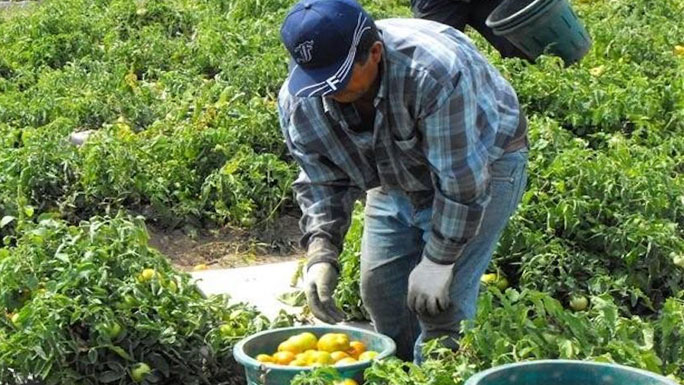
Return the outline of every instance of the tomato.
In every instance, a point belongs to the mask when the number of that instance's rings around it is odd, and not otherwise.
[[[291,352],[287,351],[283,351],[275,353],[272,357],[275,363],[278,364],[283,365],[287,365],[295,359],[295,355]]]
[[[266,354],[260,354],[256,356],[256,360],[263,363],[273,363],[274,361],[274,360],[270,355]]]
[[[230,325],[226,324],[224,324],[219,327],[220,334],[224,337],[230,337],[234,335],[235,334],[233,329]]]
[[[122,329],[121,325],[116,322],[112,322],[107,328],[106,326],[106,330],[110,339],[114,339],[118,337],[121,333]]]
[[[358,385],[358,384],[355,380],[351,379],[345,379],[341,381],[336,381],[335,380],[334,385]]]
[[[375,359],[378,355],[379,353],[375,351],[370,350],[363,353],[358,357],[358,361],[367,361]]]
[[[674,255],[673,258],[673,263],[678,266],[684,268],[684,254],[680,254],[682,255]]]
[[[148,281],[152,279],[156,276],[156,273],[154,269],[144,269],[140,275],[139,277],[140,281]]]
[[[366,347],[364,343],[360,341],[350,341],[350,348],[345,352],[347,353],[352,357],[356,359],[358,359],[359,355],[366,351]]]
[[[331,353],[335,351],[347,351],[350,347],[349,337],[345,334],[341,333],[327,333],[319,339],[317,344],[318,350],[325,351]]]
[[[201,271],[209,269],[207,268],[209,267],[205,264],[197,264],[199,265],[194,266],[193,270],[196,271]]]
[[[674,51],[675,55],[684,57],[684,46],[678,45],[677,44],[674,48]]]
[[[151,368],[145,363],[140,362],[142,363],[139,363],[132,369],[131,374],[132,379],[136,382],[142,382],[146,375],[150,373],[151,372]]]
[[[573,296],[570,301],[570,307],[575,311],[581,311],[585,310],[588,306],[588,299],[584,296],[579,295],[581,296]]]
[[[495,283],[497,280],[497,274],[495,273],[490,273],[488,274],[484,274],[480,279],[482,283],[489,284]]]
[[[340,351],[336,351],[330,354],[330,355],[333,361],[333,362],[337,362],[345,358],[346,358],[350,357],[348,353]]]
[[[497,281],[496,281],[495,285],[502,291],[509,287],[509,282],[506,277],[502,276],[501,275]]]

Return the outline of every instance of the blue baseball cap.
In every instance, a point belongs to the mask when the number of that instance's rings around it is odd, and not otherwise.
[[[372,29],[374,22],[355,0],[300,0],[289,12],[281,28],[281,39],[296,64],[291,66],[289,77],[289,90],[292,95],[303,97],[316,97],[330,95],[345,88],[351,76],[357,47],[364,33]]]

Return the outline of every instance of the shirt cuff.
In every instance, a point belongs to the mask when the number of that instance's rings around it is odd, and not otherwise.
[[[328,239],[320,237],[312,239],[309,243],[307,251],[307,260],[306,269],[308,270],[313,264],[324,262],[332,264],[339,273],[340,269],[338,258],[339,254],[338,248],[333,245]]]
[[[466,243],[458,243],[451,241],[442,239],[433,232],[430,236],[423,253],[424,257],[435,263],[446,265],[455,263],[463,252],[466,245]]]

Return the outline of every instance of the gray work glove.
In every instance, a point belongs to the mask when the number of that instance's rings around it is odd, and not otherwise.
[[[444,265],[433,262],[427,258],[423,258],[419,264],[414,268],[409,277],[408,294],[407,304],[410,310],[420,315],[428,316],[435,316],[444,311],[449,307],[450,301],[450,288],[453,277],[453,268],[454,264]]]
[[[305,275],[305,292],[309,306],[315,317],[327,323],[334,324],[344,320],[344,314],[336,305],[332,296],[338,281],[338,274],[337,270],[331,263],[325,262],[319,262],[310,266]]]

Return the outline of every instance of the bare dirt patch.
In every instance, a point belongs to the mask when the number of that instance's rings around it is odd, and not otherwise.
[[[168,231],[148,225],[148,231],[150,235],[150,245],[169,257],[172,263],[182,270],[188,271],[193,270],[196,265],[205,264],[210,268],[229,268],[287,261],[302,258],[304,254],[298,245],[301,235],[298,225],[298,218],[293,216],[285,215],[267,228],[258,230],[247,231],[235,228],[226,227],[221,229],[211,230],[181,229]]]

